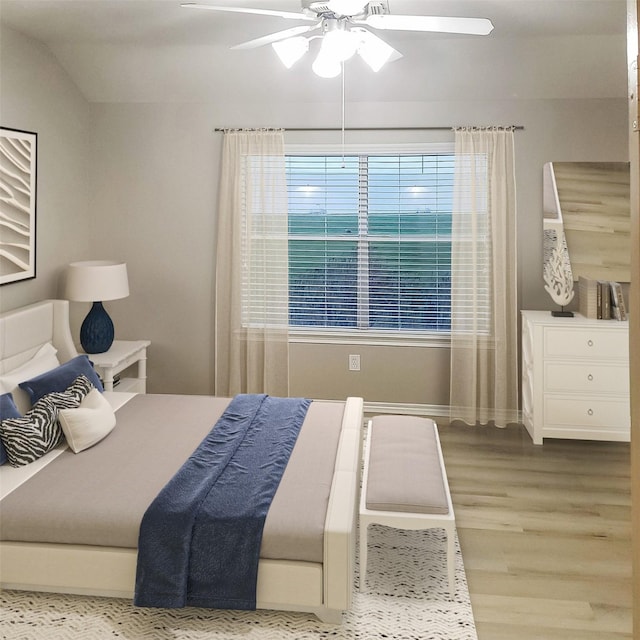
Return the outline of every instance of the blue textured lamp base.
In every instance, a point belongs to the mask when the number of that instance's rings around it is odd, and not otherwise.
[[[85,352],[90,354],[103,353],[109,350],[114,340],[114,326],[112,321],[101,302],[94,302],[90,311],[84,320],[81,327],[80,336],[81,344]]]

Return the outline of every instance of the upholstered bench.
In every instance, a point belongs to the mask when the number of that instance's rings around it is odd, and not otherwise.
[[[418,417],[385,415],[374,417],[369,423],[365,447],[363,479],[360,501],[360,590],[365,586],[367,563],[367,542],[368,526],[375,523],[401,529],[414,530],[441,528],[447,532],[447,561],[449,588],[452,599],[455,593],[455,519],[436,425],[433,420]]]

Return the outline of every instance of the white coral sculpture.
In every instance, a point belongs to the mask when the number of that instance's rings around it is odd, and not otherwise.
[[[565,256],[561,243],[557,241],[544,267],[544,273],[545,289],[549,294],[555,303],[563,307],[567,305],[574,298],[573,279],[571,269],[567,262],[567,256]]]

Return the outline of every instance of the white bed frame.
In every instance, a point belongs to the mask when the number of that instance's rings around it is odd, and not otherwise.
[[[347,398],[324,532],[324,557],[322,563],[268,560],[260,560],[258,573],[257,608],[311,612],[326,622],[341,623],[343,612],[351,607],[355,558],[356,529],[363,418],[363,399]],[[0,542],[0,584],[1,588],[131,598],[134,592],[137,550],[62,544]],[[69,328],[68,301],[47,300],[0,315],[0,374],[27,362],[45,342],[52,342],[58,350],[58,358],[62,363],[77,355]]]

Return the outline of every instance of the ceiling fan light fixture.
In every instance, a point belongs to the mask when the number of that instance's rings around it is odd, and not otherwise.
[[[315,74],[323,78],[334,78],[341,74],[342,67],[341,62],[326,52],[322,46],[317,56],[312,65],[312,69]]]
[[[331,58],[341,62],[348,60],[353,56],[358,48],[359,42],[359,37],[353,32],[344,28],[339,28],[328,31],[324,36],[321,49],[325,50],[325,54]]]
[[[392,56],[395,50],[384,41],[363,30],[361,36],[361,43],[358,49],[358,54],[374,72],[378,72]]]
[[[309,50],[309,40],[301,36],[298,36],[272,43],[272,46],[281,61],[288,70]]]

